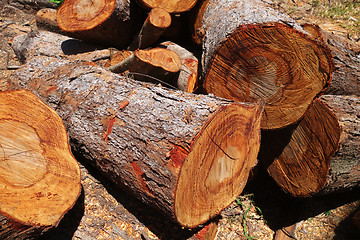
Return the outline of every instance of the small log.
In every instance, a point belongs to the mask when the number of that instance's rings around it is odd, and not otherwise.
[[[171,24],[171,18],[170,14],[166,10],[159,8],[153,8],[148,15],[139,33],[133,41],[129,48],[129,50],[143,49],[149,47],[153,44],[160,38],[163,33]]]
[[[192,93],[197,88],[198,82],[198,60],[194,55],[194,54],[190,52],[186,49],[172,42],[166,41],[168,42],[164,42],[159,46],[163,46],[170,50],[174,52],[180,57],[181,61],[181,66],[179,75],[175,85],[180,90]]]
[[[111,72],[120,73],[128,71],[132,74],[134,79],[143,81],[147,81],[161,83],[172,86],[174,81],[178,80],[178,76],[181,66],[181,60],[179,56],[174,52],[168,49],[160,48],[152,48],[154,49],[144,50],[139,49],[134,51],[131,55],[122,61],[108,68]]]
[[[60,118],[56,112],[43,103],[40,99],[30,92],[25,90],[7,91],[0,92],[0,170],[0,186],[1,190],[0,199],[0,239],[32,239],[57,225],[67,211],[72,208],[80,194],[81,189],[79,165],[71,153],[65,128]]]
[[[305,197],[313,195],[348,190],[360,186],[360,138],[359,99],[354,96],[343,96],[325,95],[313,102],[300,122],[287,128],[275,131],[263,131],[262,136],[262,143],[259,155],[259,160],[266,166],[269,173],[283,190],[289,193],[293,196],[301,197]]]
[[[329,88],[326,92],[326,94],[341,95],[355,95],[360,96],[360,45],[347,39],[325,31],[321,29],[316,25],[310,24],[304,24],[303,28],[318,40],[323,42],[327,45],[331,52],[332,57],[334,61],[335,69],[333,75],[331,84]]]
[[[162,8],[163,9],[170,13],[179,13],[188,11],[196,5],[197,0],[156,0],[158,1],[152,0],[137,0],[138,4],[146,9]]]
[[[194,34],[202,45],[203,52],[202,56],[203,82],[203,87],[206,93],[212,93],[217,96],[242,102],[262,98],[266,103],[262,124],[262,129],[273,129],[285,127],[299,120],[315,97],[329,85],[333,64],[329,50],[318,41],[314,40],[307,34],[289,17],[274,10],[260,0],[208,0],[199,3],[199,9],[196,13],[194,28]]]
[[[119,48],[119,49],[124,48],[130,44],[131,39],[134,34],[134,21],[137,18],[130,18],[130,1],[128,0],[123,1],[119,0],[64,0],[57,13],[57,22],[60,29],[84,41],[88,41],[92,43]]]
[[[91,61],[97,58],[105,57],[109,57],[110,51],[107,49],[101,49],[102,47],[96,45],[88,44],[78,40],[69,37],[54,33],[46,31],[33,31],[27,34],[22,34],[17,36],[12,40],[11,45],[13,49],[19,60],[23,63],[25,63],[27,59],[33,58],[37,56],[47,56],[52,57],[65,58],[71,60],[87,61]],[[98,61],[96,62],[100,65],[105,64],[105,61],[102,63]]]
[[[156,207],[162,212],[183,226],[192,228],[209,220],[233,202],[245,186],[250,170],[255,164],[260,142],[260,117],[262,110],[262,103],[237,103],[209,96],[192,94],[179,91],[170,91],[164,88],[126,78],[89,64],[42,57],[34,59],[13,74],[14,86],[31,89],[55,109],[64,121],[72,141],[73,148],[87,161],[103,172],[111,181],[131,192],[146,204]]]

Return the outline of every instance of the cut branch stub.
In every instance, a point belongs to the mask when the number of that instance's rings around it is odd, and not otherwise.
[[[164,9],[170,13],[179,13],[183,12],[188,11],[196,5],[197,0],[137,0],[140,6],[141,6],[147,9],[160,8]]]
[[[62,121],[56,112],[42,102],[38,97],[26,90],[6,91],[0,93],[0,204],[0,220],[1,224],[0,239],[27,239],[35,237],[48,229],[57,225],[67,211],[71,209],[80,194],[81,187],[80,182],[80,171],[78,163],[71,154],[66,131]]]
[[[291,195],[304,197],[316,194],[347,190],[360,185],[360,171],[359,164],[360,158],[358,130],[360,125],[359,114],[357,107],[358,98],[350,97],[324,95],[321,100],[317,99],[312,103],[302,119],[299,123],[280,130],[270,131],[264,131],[262,134],[262,145],[259,155],[259,159],[262,163],[268,165],[267,169],[269,173],[284,191],[289,192]]]
[[[104,0],[64,0],[57,13],[57,21],[61,30],[71,33],[71,35],[83,40],[103,45],[112,46],[119,48],[124,48],[130,43],[134,30],[132,23],[134,19],[130,19],[130,1]]]
[[[183,226],[195,227],[215,216],[237,198],[245,186],[250,171],[256,162],[256,158],[260,145],[260,125],[263,103],[237,103],[211,96],[190,94],[182,91],[170,90],[147,83],[132,80],[86,63],[40,57],[33,60],[13,74],[14,84],[32,90],[57,109],[58,114],[64,119],[75,150],[88,162],[92,164],[113,182],[131,192],[148,205],[156,207],[166,215]]]
[[[159,39],[164,31],[171,25],[171,18],[170,14],[166,10],[159,8],[153,8],[150,12],[141,29],[139,33],[133,41],[129,48],[129,50],[143,49],[149,47]]]
[[[290,18],[273,10],[261,1],[253,0],[249,2],[242,0],[210,0],[203,3],[203,14],[199,14],[196,22],[202,24],[195,30],[203,35],[202,41],[203,45],[202,68],[205,73],[203,87],[207,93],[212,93],[217,96],[243,102],[261,98],[265,100],[266,104],[262,121],[262,129],[269,129],[282,128],[299,120],[315,96],[328,87],[333,69],[332,59],[328,49],[303,32],[301,28]]]

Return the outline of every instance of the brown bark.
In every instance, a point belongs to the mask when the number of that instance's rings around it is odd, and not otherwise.
[[[170,13],[179,13],[188,11],[196,5],[197,0],[155,0],[137,0],[138,4],[146,9],[161,8],[169,12]]]
[[[266,103],[262,124],[262,129],[273,129],[285,127],[299,120],[315,96],[328,86],[333,68],[332,59],[328,49],[305,33],[300,26],[287,16],[274,10],[260,0],[245,1],[241,0],[206,0],[201,3],[195,19],[195,26],[194,33],[202,43],[203,53],[202,57],[203,81],[203,87],[206,93],[212,93],[218,96],[242,102],[262,98]]]
[[[159,8],[153,8],[150,12],[141,29],[139,33],[133,41],[129,48],[129,50],[143,49],[149,47],[156,42],[160,38],[163,33],[171,24],[171,18],[170,14],[166,10]]]
[[[115,47],[120,49],[128,46],[134,33],[134,21],[137,18],[130,18],[130,0],[87,0],[83,1],[77,0],[65,0],[62,4],[57,13],[57,21],[60,29],[84,41],[88,41],[97,44]]]
[[[66,131],[61,119],[56,112],[43,103],[40,99],[30,92],[25,90],[9,91],[0,92],[0,147],[1,151],[0,164],[0,186],[1,190],[0,199],[0,225],[0,239],[31,239],[37,237],[45,231],[57,225],[67,211],[72,208],[80,193],[81,188],[80,181],[80,171],[78,163],[71,154]]]
[[[325,95],[319,99],[316,99],[306,112],[303,119],[298,123],[281,130],[273,131],[264,131],[262,134],[262,144],[259,156],[260,161],[266,165],[269,173],[283,190],[294,196],[298,196],[305,197],[317,194],[348,190],[360,186],[360,150],[359,128],[360,124],[359,102],[358,98],[354,96],[350,97],[342,96]]]
[[[181,61],[181,66],[179,75],[175,84],[176,88],[181,90],[184,91],[192,93],[197,88],[198,84],[198,60],[194,55],[194,54],[190,52],[186,49],[172,42],[166,41],[168,42],[164,42],[159,46],[163,46],[170,50],[174,52],[180,57]]]
[[[31,61],[23,68],[18,70],[13,76],[14,84],[23,88],[28,88],[35,92],[59,113],[66,125],[74,147],[78,153],[83,155],[86,160],[98,168],[112,181],[133,193],[144,202],[157,208],[183,226],[194,227],[205,222],[229,205],[241,192],[245,185],[250,169],[254,166],[259,146],[260,115],[262,110],[261,104],[246,104],[236,103],[209,96],[195,95],[178,91],[172,91],[146,83],[131,80],[85,63],[81,64],[57,59],[39,58]]]
[[[325,43],[331,51],[331,55],[334,61],[335,69],[333,75],[331,84],[329,88],[326,92],[326,94],[343,95],[360,95],[360,45],[353,42],[347,39],[325,31],[319,28],[318,26],[310,24],[303,25],[304,29],[317,39]]]
[[[35,17],[37,29],[45,31],[50,31],[56,33],[62,34],[66,34],[65,32],[60,29],[57,23],[56,18],[57,11],[56,9],[48,8],[43,8],[45,9],[40,9],[36,14],[36,19]]]
[[[179,78],[178,77],[181,66],[181,60],[178,55],[174,52],[168,49],[160,48],[152,48],[154,49],[144,50],[139,49],[134,51],[132,54],[122,61],[116,64],[109,67],[108,69],[113,72],[117,73],[121,73],[127,71],[132,75],[134,79],[145,81],[161,83],[165,84],[168,86],[172,86],[174,81]]]
[[[69,37],[54,33],[46,31],[33,31],[27,34],[22,34],[17,36],[12,40],[11,44],[14,51],[19,60],[24,64],[28,58],[29,59],[39,56],[45,56],[69,59],[69,60],[92,61],[97,58],[100,58],[109,56],[110,52],[108,49],[101,49],[101,47],[97,45],[89,44],[83,42]],[[101,61],[95,61],[99,65],[105,65],[105,60]]]

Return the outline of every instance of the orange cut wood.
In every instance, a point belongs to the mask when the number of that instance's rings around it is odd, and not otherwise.
[[[197,0],[137,0],[138,4],[148,9],[158,8],[162,8],[170,13],[179,13],[188,11],[196,5]]]
[[[0,239],[27,239],[36,237],[45,231],[57,225],[67,211],[72,208],[80,194],[81,187],[79,165],[71,153],[65,128],[60,117],[49,107],[42,102],[37,96],[26,90],[0,92],[0,190],[0,220],[1,224]]]

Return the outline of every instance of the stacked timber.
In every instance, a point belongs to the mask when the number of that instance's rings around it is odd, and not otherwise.
[[[20,88],[27,88],[35,93],[57,111],[62,118],[67,129],[74,149],[116,184],[123,187],[151,206],[155,206],[165,214],[183,226],[194,227],[207,221],[229,205],[241,192],[245,185],[251,168],[255,165],[260,143],[260,118],[262,110],[262,103],[237,103],[209,96],[191,94],[179,91],[173,91],[146,83],[142,83],[117,75],[88,63],[74,62],[52,58],[38,57],[30,61],[13,76],[14,83]]]

